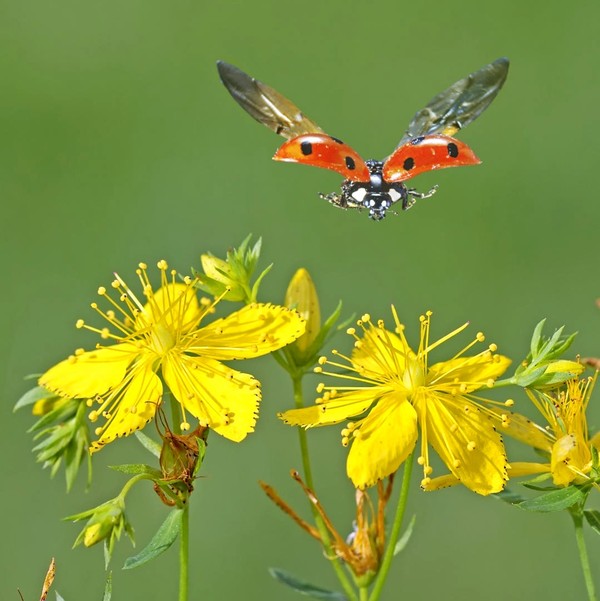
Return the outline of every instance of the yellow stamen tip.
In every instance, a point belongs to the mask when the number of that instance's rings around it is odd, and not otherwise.
[[[496,352],[498,348],[496,344],[494,343],[493,343],[488,346],[490,347],[488,347],[491,352]]]
[[[327,361],[327,357],[325,356],[320,356],[318,360],[319,365],[322,365],[326,363]],[[333,352],[335,352],[334,350]]]
[[[138,265],[138,267],[142,270],[146,270],[147,268],[147,264],[143,262],[140,262]]]
[[[351,327],[346,330],[346,333],[350,335],[354,335],[356,332],[355,328]]]
[[[419,456],[417,459],[417,463],[420,465],[424,465],[425,463],[425,458],[423,456]]]
[[[478,342],[482,342],[485,341],[485,336],[483,332],[477,332],[476,337],[476,338]]]
[[[366,323],[370,322],[371,318],[370,314],[366,313],[361,316],[361,321]]]
[[[475,450],[476,446],[476,443],[473,441],[469,441],[469,442],[467,445],[467,449],[468,451],[472,451]]]
[[[106,294],[106,288],[102,286],[100,287],[99,287],[97,291],[98,295],[103,296]]]
[[[422,479],[420,484],[423,489],[426,489],[427,487],[431,482],[431,478],[427,477],[426,477]]]
[[[322,367],[318,366],[313,369],[313,372],[319,374],[323,372],[323,371]]]
[[[180,425],[180,429],[183,431],[188,431],[190,428],[191,427],[189,423],[187,422],[182,422]]]
[[[514,406],[514,400],[512,399],[507,399],[504,403],[505,406],[510,407]]]
[[[83,327],[85,324],[84,320],[82,319],[78,319],[76,322],[76,328],[79,329],[83,328]]]
[[[157,265],[158,269],[165,271],[167,270],[168,266],[167,262],[164,259],[159,261],[158,260]]]

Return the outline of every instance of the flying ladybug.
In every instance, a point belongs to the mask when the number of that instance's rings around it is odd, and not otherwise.
[[[461,129],[477,118],[495,98],[507,77],[509,62],[507,58],[500,58],[458,81],[432,99],[426,107],[416,113],[395,150],[385,160],[363,160],[357,152],[338,138],[328,135],[315,123],[303,114],[297,106],[274,89],[248,75],[233,65],[219,60],[217,66],[221,80],[235,100],[255,119],[288,140],[275,153],[273,160],[302,163],[339,172],[345,179],[341,185],[341,193],[320,194],[319,196],[339,208],[367,209],[370,219],[382,220],[390,208],[400,201],[403,210],[410,208],[417,200],[431,197],[437,191],[437,185],[423,194],[404,183],[420,173],[443,168],[477,164],[481,162],[469,146],[453,137]]]

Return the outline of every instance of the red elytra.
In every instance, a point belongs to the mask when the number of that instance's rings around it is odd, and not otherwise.
[[[398,148],[388,157],[383,166],[383,177],[388,182],[401,182],[427,171],[445,168],[480,164],[481,161],[467,144],[449,136],[439,135],[431,135],[417,138]]]
[[[369,170],[366,164],[357,152],[337,138],[324,134],[317,133],[300,135],[284,143],[277,151],[273,157],[274,160],[280,161],[301,163],[338,172],[348,180],[368,182],[370,177]]]

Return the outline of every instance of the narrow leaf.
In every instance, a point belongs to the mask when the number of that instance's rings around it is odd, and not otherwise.
[[[578,488],[574,486],[570,486],[559,490],[555,490],[520,503],[517,506],[522,509],[539,512],[548,512],[564,510],[585,499],[585,494]]]
[[[504,489],[504,490],[498,493],[491,495],[493,497],[500,500],[512,505],[518,505],[521,503],[526,501],[526,498],[512,490],[508,489]]]
[[[594,531],[598,534],[600,534],[600,511],[596,510],[585,510],[584,515],[588,523]]]
[[[161,445],[157,442],[145,434],[141,431],[136,431],[134,434],[138,440],[142,445],[145,448],[157,458],[160,458],[161,449]]]
[[[123,473],[136,475],[139,474],[147,474],[153,478],[162,478],[162,473],[158,470],[148,465],[144,464],[123,464],[119,465],[108,466],[114,470]]]
[[[414,526],[416,519],[416,513],[412,518],[407,528],[403,534],[397,542],[394,549],[394,556],[404,550],[408,543],[412,535]]]
[[[347,601],[347,599],[342,593],[327,590],[308,583],[294,576],[288,572],[278,568],[269,568],[269,572],[274,579],[298,592],[298,593],[318,599],[330,601]]]
[[[63,597],[57,592],[55,592],[56,597],[56,601],[65,601]]]
[[[128,558],[125,562],[123,569],[132,569],[140,566],[162,554],[171,546],[176,539],[180,531],[182,511],[181,509],[173,509],[169,514],[148,545],[136,555]]]
[[[22,395],[15,405],[12,411],[16,411],[26,406],[33,405],[39,400],[46,398],[57,396],[41,386],[36,386],[28,391]]]

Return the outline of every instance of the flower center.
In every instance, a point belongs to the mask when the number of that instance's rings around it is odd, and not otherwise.
[[[402,375],[402,382],[406,389],[409,396],[413,396],[417,389],[425,384],[425,373],[422,366],[418,360],[417,356],[411,352],[407,358],[406,364],[406,368]]]

